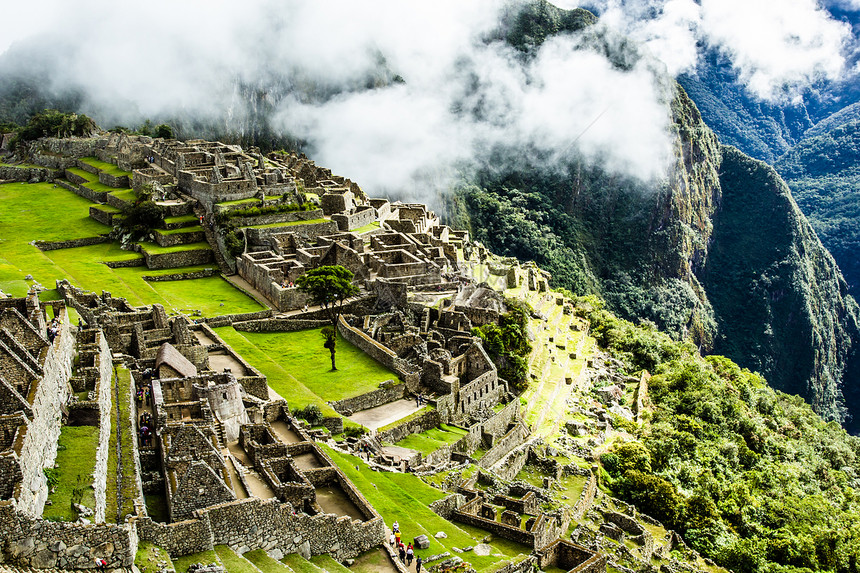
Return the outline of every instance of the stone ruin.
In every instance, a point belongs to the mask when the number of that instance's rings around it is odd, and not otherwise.
[[[110,295],[84,292],[63,281],[56,286],[62,300],[51,304],[62,318],[66,307],[74,307],[87,326],[76,331],[66,320],[52,345],[44,338],[45,314],[36,297],[0,300],[0,530],[9,541],[2,548],[4,560],[30,567],[86,568],[92,555],[105,555],[111,567],[130,567],[138,541],[150,541],[179,556],[225,544],[242,551],[261,548],[276,556],[299,551],[348,558],[385,541],[383,519],[315,442],[344,427],[340,416],[323,420],[329,431],[309,430],[292,416],[286,403],[270,397],[265,377],[221,340],[209,324],[231,324],[242,330],[273,330],[293,320],[292,328],[320,321],[313,313],[297,313],[307,301],[294,285],[302,274],[321,265],[339,264],[352,270],[360,292],[338,324],[340,335],[392,370],[399,378],[368,394],[331,403],[347,417],[400,400],[419,398],[431,408],[419,416],[359,439],[350,437],[339,447],[366,454],[372,467],[391,470],[434,471],[471,461],[488,471],[516,474],[528,458],[530,430],[520,418],[519,403],[471,328],[497,321],[507,308],[493,287],[472,281],[471,270],[488,255],[463,232],[446,227],[426,206],[368,198],[358,186],[297,154],[246,152],[235,146],[199,140],[180,142],[115,134],[73,147],[57,139],[47,144],[59,156],[73,149],[133,171],[132,186],[152,185],[173,216],[194,212],[205,220],[204,231],[223,271],[233,271],[216,224],[219,214],[234,222],[244,242],[244,252],[235,259],[235,269],[274,309],[258,316],[222,317],[196,322],[181,314],[170,317],[162,306],[135,307]],[[112,402],[111,381],[114,367],[130,371],[133,389],[149,389],[149,399],[132,403],[131,429],[137,481],[133,512],[116,525],[105,523],[103,459],[96,468],[96,523],[81,523],[46,534],[51,546],[30,543],[48,494],[43,469],[53,464],[63,412],[100,426],[100,448],[109,441]],[[567,567],[582,550],[556,541],[565,534],[571,515],[538,513],[534,495],[486,497],[483,492],[465,491],[465,502],[450,512],[451,517],[535,548],[531,561]],[[443,423],[458,425],[466,434],[452,446],[405,461],[384,446]],[[547,291],[547,276],[535,268],[510,264],[494,271],[504,287],[524,285],[533,291]],[[262,207],[309,202],[319,205],[316,210],[230,217],[237,205]],[[166,501],[167,519],[161,523],[149,515],[142,496],[160,492]],[[89,393],[76,407],[69,397],[77,391]],[[598,572],[606,559],[583,559]],[[71,376],[72,357],[78,353],[80,368]],[[486,450],[479,461],[469,457],[479,448]]]

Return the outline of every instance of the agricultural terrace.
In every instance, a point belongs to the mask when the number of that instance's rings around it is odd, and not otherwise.
[[[114,242],[42,252],[31,241],[63,241],[99,236],[110,232],[110,228],[88,217],[89,208],[95,204],[71,192],[48,183],[29,184],[11,183],[0,185],[0,201],[5,206],[0,212],[0,290],[15,296],[24,296],[35,281],[50,289],[57,279],[65,278],[78,287],[96,292],[108,289],[114,296],[126,298],[132,305],[162,304],[168,311],[200,312],[206,316],[264,310],[260,304],[218,276],[178,281],[148,282],[142,277],[192,272],[212,268],[214,264],[150,271],[144,266],[110,268],[104,263],[143,259],[141,254],[120,249],[118,242]],[[189,245],[179,245],[175,250],[187,249]],[[33,280],[25,280],[26,275],[32,275]],[[160,246],[157,252],[166,252]]]

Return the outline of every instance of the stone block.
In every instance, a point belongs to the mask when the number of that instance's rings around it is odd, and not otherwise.
[[[414,546],[419,549],[425,549],[429,548],[430,544],[429,539],[425,533],[414,538],[413,543]]]

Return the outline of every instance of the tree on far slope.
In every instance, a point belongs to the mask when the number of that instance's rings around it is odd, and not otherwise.
[[[331,352],[332,371],[336,371],[335,353],[337,325],[345,300],[359,293],[358,287],[352,283],[354,276],[351,270],[339,265],[317,267],[307,272],[298,278],[296,282],[299,289],[309,295],[312,303],[321,307],[332,324],[323,329],[324,346]]]

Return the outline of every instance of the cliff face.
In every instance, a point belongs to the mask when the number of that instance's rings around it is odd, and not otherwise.
[[[713,218],[714,230],[709,256],[700,276],[715,311],[719,333],[714,345],[714,351],[764,375],[772,386],[787,392],[804,396],[824,418],[840,420],[860,407],[854,398],[855,345],[860,338],[857,303],[847,293],[847,287],[832,256],[822,245],[793,199],[788,188],[771,167],[730,147],[723,147],[720,171],[722,205]]]

